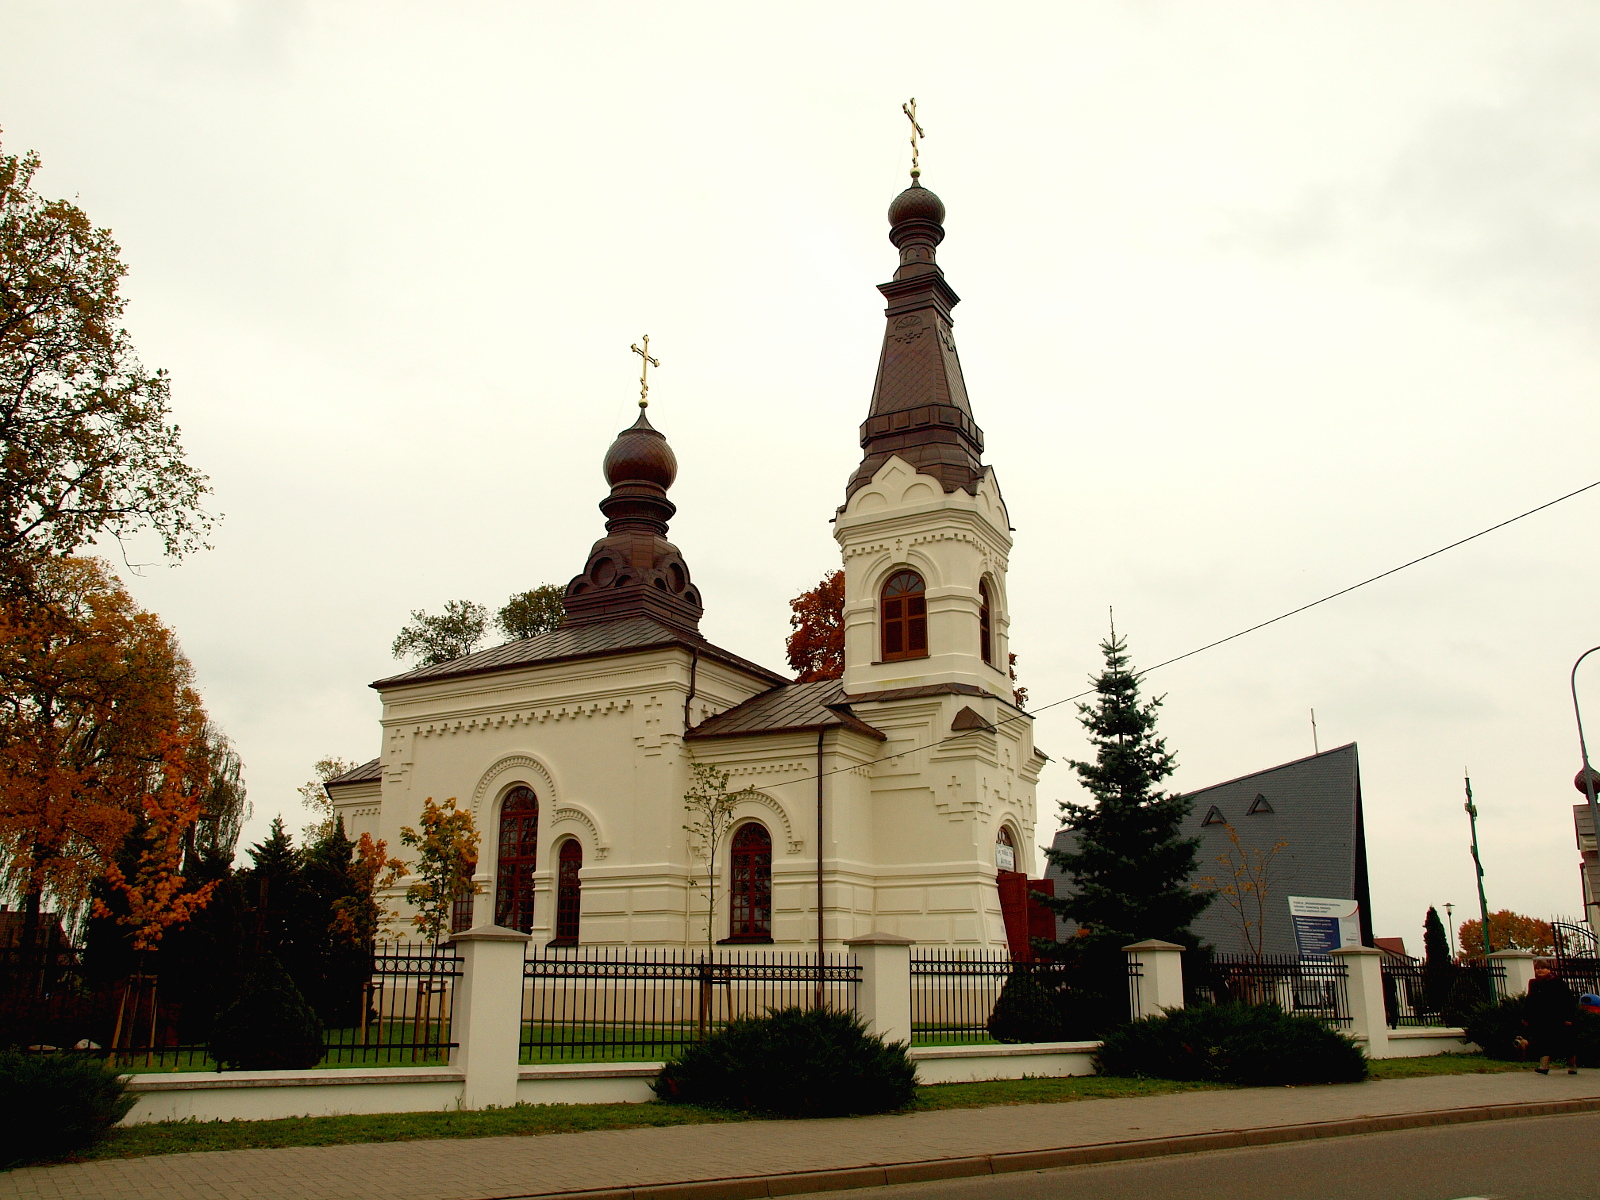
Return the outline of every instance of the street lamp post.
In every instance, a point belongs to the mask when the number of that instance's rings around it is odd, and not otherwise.
[[[1594,775],[1589,762],[1576,689],[1576,673],[1579,665],[1590,655],[1600,650],[1598,646],[1583,653],[1575,662],[1570,675],[1570,686],[1579,738],[1582,764],[1582,776],[1591,824],[1591,829],[1597,840],[1597,848],[1600,848],[1600,808],[1597,804]],[[1597,925],[1593,909],[1600,905],[1600,897],[1592,897],[1588,904],[1591,911],[1587,914],[1592,931]]]
[[[1473,802],[1469,775],[1464,774],[1466,797],[1464,808],[1469,817],[1469,823],[1471,830],[1471,852],[1475,867],[1481,918],[1481,937],[1485,960],[1493,951],[1490,934],[1490,922],[1483,882],[1484,872],[1481,863],[1476,825],[1477,810]]]
[[[1453,922],[1453,904],[1448,902],[1443,905],[1446,911],[1447,930],[1449,935],[1450,952],[1452,961],[1456,959],[1455,928]]]

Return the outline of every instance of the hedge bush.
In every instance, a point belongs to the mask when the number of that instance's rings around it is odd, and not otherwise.
[[[243,1070],[306,1069],[314,1067],[324,1058],[323,1025],[275,956],[264,954],[253,973],[244,980],[238,998],[218,1013],[213,1022],[209,1053],[220,1068]]]
[[[1107,1035],[1097,1056],[1097,1067],[1103,1074],[1261,1086],[1362,1081],[1367,1076],[1367,1060],[1359,1047],[1315,1018],[1288,1014],[1276,1006],[1229,1003],[1177,1009],[1126,1024]]]
[[[91,1146],[125,1115],[135,1102],[116,1071],[98,1059],[79,1054],[0,1052],[0,1166],[9,1167],[22,1162],[55,1160]]]
[[[739,1020],[689,1048],[665,1067],[651,1087],[660,1099],[793,1117],[822,1117],[877,1113],[904,1107],[915,1097],[915,1069],[902,1042],[888,1043],[866,1031],[856,1014],[791,1007],[763,1017]]]
[[[1466,1038],[1479,1046],[1488,1057],[1509,1061],[1521,1061],[1536,1057],[1536,1048],[1525,1050],[1515,1045],[1515,1039],[1528,1033],[1527,1027],[1523,1024],[1527,1001],[1525,995],[1490,1004],[1479,1005],[1467,1018],[1464,1024]],[[1575,1016],[1574,1047],[1582,1067],[1600,1067],[1600,1017],[1580,1010]]]

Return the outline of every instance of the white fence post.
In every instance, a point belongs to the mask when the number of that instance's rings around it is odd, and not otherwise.
[[[480,925],[452,937],[450,943],[462,957],[462,976],[457,980],[451,1017],[452,1040],[458,1043],[451,1056],[451,1065],[465,1073],[461,1107],[471,1110],[494,1106],[506,1107],[516,1104],[522,1021],[524,960],[529,934],[493,925]]]
[[[1137,1011],[1132,1014],[1135,1019],[1158,1015],[1164,1010],[1184,1007],[1184,983],[1182,965],[1183,946],[1156,939],[1149,939],[1123,947],[1129,965],[1139,972],[1136,990]]]
[[[912,1036],[910,954],[913,939],[893,934],[870,934],[863,937],[845,941],[845,945],[856,954],[861,968],[861,978],[857,989],[856,1008],[869,1032],[881,1036],[885,1042],[903,1042],[910,1046]]]
[[[1345,964],[1347,971],[1347,997],[1352,1020],[1350,1033],[1357,1038],[1366,1038],[1366,1057],[1374,1060],[1388,1057],[1389,1029],[1385,1006],[1382,973],[1382,952],[1375,947],[1355,946],[1332,950],[1329,955],[1336,961]]]
[[[1487,956],[1491,967],[1497,963],[1504,968],[1503,990],[1498,992],[1496,999],[1511,998],[1526,995],[1533,976],[1534,954],[1520,950],[1507,950],[1493,953]],[[1491,987],[1495,983],[1491,977]]]

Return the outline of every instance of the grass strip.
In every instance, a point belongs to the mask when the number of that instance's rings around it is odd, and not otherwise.
[[[125,1158],[171,1153],[388,1142],[423,1139],[530,1136],[602,1130],[733,1122],[759,1119],[743,1113],[653,1102],[565,1105],[519,1105],[503,1109],[295,1118],[255,1121],[165,1122],[114,1129],[107,1138],[72,1161]],[[909,1112],[1134,1097],[1206,1090],[1228,1090],[1227,1085],[1104,1076],[1085,1076],[945,1084],[920,1087]],[[1527,1064],[1501,1062],[1470,1054],[1448,1054],[1424,1058],[1380,1060],[1371,1064],[1372,1077],[1379,1080],[1528,1070]]]

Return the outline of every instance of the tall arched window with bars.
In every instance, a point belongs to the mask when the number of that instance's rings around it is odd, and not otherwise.
[[[561,843],[557,855],[557,875],[555,936],[550,944],[573,946],[578,945],[581,908],[581,886],[580,875],[583,859],[582,845],[574,838],[569,838]]]
[[[768,830],[759,823],[749,822],[735,831],[731,848],[730,909],[730,942],[767,942],[771,940],[771,889],[772,843]]]
[[[926,596],[923,578],[913,570],[901,570],[892,575],[883,586],[880,600],[882,660],[887,661],[925,657],[928,653]]]
[[[534,912],[534,875],[537,849],[538,801],[532,788],[518,785],[505,795],[500,811],[495,914],[496,924],[526,933],[532,932]]]

